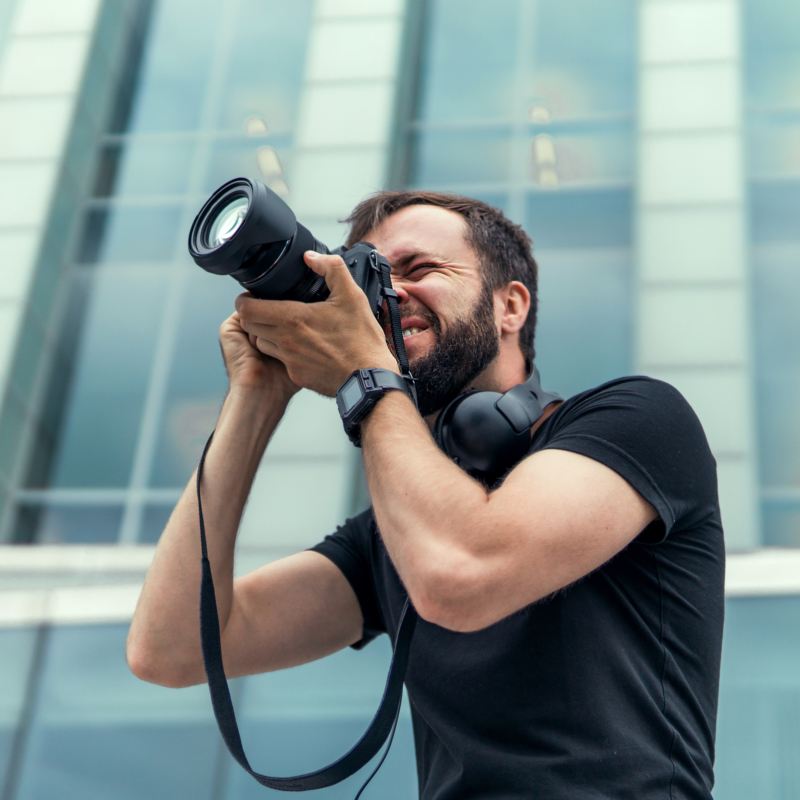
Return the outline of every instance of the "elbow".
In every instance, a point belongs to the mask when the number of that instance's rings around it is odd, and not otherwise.
[[[465,559],[459,563],[450,563],[436,567],[429,567],[411,587],[409,592],[411,601],[420,617],[428,622],[449,630],[462,633],[475,631],[491,623],[481,620],[485,615],[481,610],[481,581],[475,566]]]
[[[200,683],[194,670],[190,670],[173,659],[166,658],[163,654],[141,643],[132,641],[129,636],[125,653],[128,666],[132,673],[141,680],[168,688],[183,688]]]

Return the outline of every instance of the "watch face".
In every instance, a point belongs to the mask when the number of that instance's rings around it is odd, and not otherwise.
[[[340,396],[343,402],[344,409],[343,410],[345,414],[349,414],[357,405],[363,394],[358,378],[354,375],[349,379],[341,389]]]

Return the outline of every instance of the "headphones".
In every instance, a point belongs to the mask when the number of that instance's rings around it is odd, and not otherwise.
[[[542,415],[547,405],[562,398],[557,394],[545,392],[541,389],[538,370],[533,364],[530,378],[504,393],[473,389],[457,396],[440,413],[433,430],[435,440],[444,453],[472,476],[489,485],[502,476],[526,455],[531,444],[530,428]]]

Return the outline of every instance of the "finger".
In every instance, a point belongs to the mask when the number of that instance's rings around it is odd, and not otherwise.
[[[277,300],[267,300],[256,298],[248,293],[237,296],[235,303],[242,328],[250,332],[257,332],[258,327],[264,328],[284,326],[302,319],[307,312],[307,304],[295,301]]]
[[[327,285],[332,295],[339,293],[347,293],[357,287],[351,274],[341,256],[320,254],[314,251],[306,251],[304,257],[306,264],[315,272],[324,277]]]

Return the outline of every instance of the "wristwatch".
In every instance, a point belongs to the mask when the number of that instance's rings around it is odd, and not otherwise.
[[[393,371],[381,368],[357,369],[338,389],[336,397],[339,412],[346,433],[355,446],[360,447],[361,442],[360,423],[372,409],[385,392],[394,390],[403,391],[414,400],[409,384],[399,375]]]

